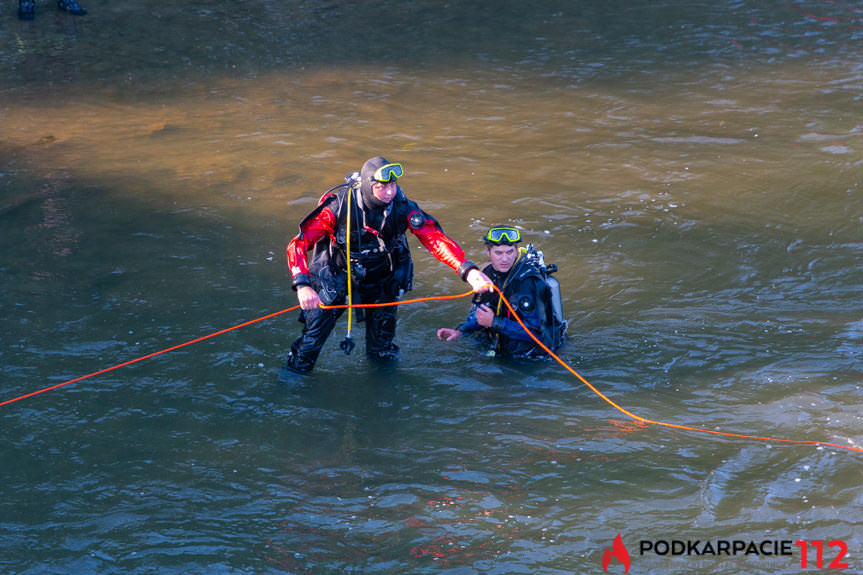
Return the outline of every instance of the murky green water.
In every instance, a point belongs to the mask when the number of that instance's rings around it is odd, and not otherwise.
[[[0,42],[0,402],[115,365],[294,305],[283,249],[321,193],[377,153],[406,164],[405,191],[439,219],[475,260],[481,257],[480,233],[489,224],[513,220],[560,270],[571,339],[560,355],[615,403],[648,419],[744,434],[862,446],[863,338],[863,4],[856,2],[437,2],[182,1],[169,3],[88,0],[89,15],[75,20],[40,2],[34,22],[18,22],[11,1],[2,6]],[[603,552],[620,532],[636,573],[802,573],[800,546],[789,556],[641,556],[641,540],[824,540],[826,569],[840,540],[847,544],[846,573],[863,570],[863,455],[849,450],[748,440],[636,425],[553,362],[514,366],[476,355],[472,347],[435,341],[434,330],[461,320],[467,301],[407,305],[400,310],[401,363],[385,372],[337,349],[345,325],[338,327],[304,388],[278,385],[275,374],[300,327],[291,313],[0,408],[0,572],[18,575],[58,573],[375,573],[527,574],[602,573]],[[417,297],[463,293],[466,286],[414,244]]]

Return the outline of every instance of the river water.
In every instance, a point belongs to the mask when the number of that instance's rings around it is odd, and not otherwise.
[[[559,355],[608,398],[641,418],[732,433],[863,447],[863,256],[863,4],[854,0],[490,2],[344,2],[284,0],[143,2],[87,0],[88,17],[73,18],[40,1],[33,22],[18,22],[11,1],[3,3],[0,40],[0,403],[294,306],[283,249],[321,193],[376,154],[405,163],[404,187],[476,261],[482,259],[480,236],[489,224],[515,222],[559,269],[570,339]],[[400,363],[385,371],[366,363],[362,342],[349,358],[337,348],[346,324],[338,325],[315,372],[297,387],[278,383],[276,374],[299,327],[295,311],[0,407],[0,571],[6,574],[397,574],[602,574],[604,553],[619,532],[635,573],[788,573],[825,568],[839,555],[847,573],[863,571],[863,453],[835,447],[737,438],[636,423],[553,361],[517,365],[481,356],[466,342],[439,343],[433,330],[460,322],[468,300],[408,304],[399,309]],[[415,298],[463,293],[466,286],[414,242]],[[644,545],[675,541],[768,543],[759,554],[641,554]],[[612,558],[606,572],[623,573],[625,566]],[[784,541],[789,554],[766,553]]]

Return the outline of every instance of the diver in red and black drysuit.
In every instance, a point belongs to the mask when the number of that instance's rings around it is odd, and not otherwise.
[[[312,369],[326,340],[344,309],[324,309],[319,306],[345,304],[348,291],[348,248],[347,225],[350,216],[350,262],[352,299],[354,304],[393,302],[412,288],[413,266],[406,235],[409,229],[435,258],[449,266],[478,293],[493,289],[490,280],[472,263],[466,260],[462,248],[444,233],[437,221],[406,196],[395,181],[405,173],[401,164],[388,162],[384,157],[374,157],[365,162],[360,172],[346,177],[347,183],[332,189],[322,197],[317,207],[300,224],[300,233],[287,245],[287,260],[291,270],[292,284],[302,309],[300,320],[304,325],[302,334],[292,345],[283,369],[304,374]],[[362,309],[366,326],[366,353],[373,360],[389,360],[398,357],[398,346],[393,342],[396,326],[397,305]],[[341,348],[349,354],[351,344],[346,339]],[[308,250],[313,250],[311,260],[307,259]]]

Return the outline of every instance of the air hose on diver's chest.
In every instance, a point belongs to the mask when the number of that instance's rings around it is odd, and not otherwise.
[[[346,336],[339,345],[346,355],[350,355],[356,345],[351,336],[353,303],[352,298],[351,245],[351,240],[352,194],[360,189],[361,179],[359,172],[355,172],[346,176],[347,189],[346,244],[347,286],[347,311],[348,315]]]

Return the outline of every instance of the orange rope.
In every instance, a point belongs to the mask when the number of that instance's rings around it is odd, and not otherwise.
[[[844,449],[863,453],[863,448],[812,440],[797,440],[732,433],[652,420],[636,415],[622,407],[601,392],[539,340],[522,321],[502,292],[497,286],[493,286],[517,322],[538,346],[597,395],[617,410],[638,422],[687,431],[691,431],[728,437],[797,444],[817,445]]]
[[[296,305],[225,329],[164,349],[82,376],[48,387],[7,400],[0,402],[1,407],[60,388],[137,363],[215,337],[283,314],[297,309],[301,306]],[[371,304],[364,304],[327,306],[320,304],[322,309],[333,309],[353,307],[378,307],[398,305],[428,301],[454,299],[465,297],[472,294],[472,290],[463,294],[444,296],[434,296],[394,302]]]
[[[75,383],[96,376],[152,358],[229,332],[264,320],[272,318],[296,309],[301,306],[298,305],[276,312],[194,339],[156,352],[79,377],[8,400],[0,402],[0,407]]]
[[[358,308],[371,308],[393,306],[430,301],[456,299],[462,298],[473,294],[473,291],[470,291],[460,294],[445,296],[432,296],[392,302],[375,303],[367,304],[355,304],[351,305],[345,304],[327,306],[329,305],[320,304],[321,309],[342,309],[351,307]]]
[[[637,422],[669,428],[735,438],[796,444],[815,445],[849,450],[863,453],[863,448],[813,440],[797,440],[732,433],[652,420],[639,416],[625,409],[600,391],[538,339],[523,322],[500,289],[490,283],[501,299],[518,323],[535,343],[539,347],[598,396],[614,408]],[[1,407],[99,375],[155,357],[280,315],[298,309],[297,305],[201,337],[119,364],[8,400],[0,402]],[[429,301],[457,299],[472,295],[472,290],[465,293],[446,296],[433,296],[400,301],[368,304],[347,304],[330,306],[320,305],[322,309],[337,309],[353,307],[371,308],[401,305]]]

